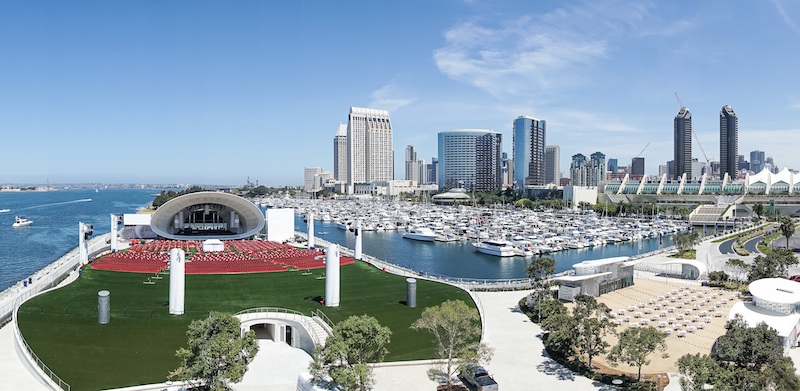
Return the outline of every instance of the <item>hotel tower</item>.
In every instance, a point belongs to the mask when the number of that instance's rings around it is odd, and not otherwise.
[[[351,193],[356,183],[370,183],[378,181],[387,181],[393,179],[393,162],[392,127],[388,111],[368,108],[351,107],[348,118],[347,131],[347,146],[348,166],[347,183]]]

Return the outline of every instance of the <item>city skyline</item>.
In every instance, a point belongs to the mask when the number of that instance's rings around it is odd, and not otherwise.
[[[436,134],[447,129],[474,128],[495,130],[504,136],[503,152],[511,153],[512,120],[522,115],[548,120],[548,144],[561,146],[561,167],[569,167],[569,157],[583,151],[600,151],[625,163],[650,142],[644,156],[648,175],[672,158],[672,119],[678,107],[675,91],[692,112],[694,130],[711,160],[719,160],[719,107],[730,104],[739,116],[739,154],[760,149],[782,167],[800,168],[800,159],[788,143],[800,128],[800,90],[793,66],[800,54],[800,6],[781,1],[730,4],[726,2],[609,2],[573,1],[554,3],[503,2],[359,3],[343,7],[336,3],[191,2],[129,3],[63,2],[0,3],[0,41],[6,57],[0,107],[0,124],[8,147],[0,159],[0,183],[146,182],[239,184],[248,177],[266,185],[301,185],[303,166],[319,166],[332,173],[333,152],[330,141],[349,106],[370,107],[391,112],[394,146],[414,145],[425,161],[436,155]],[[228,145],[236,159],[223,163],[209,154],[208,145]],[[394,178],[402,178],[403,151],[394,148]],[[735,45],[735,57],[720,47]],[[693,157],[704,160],[695,145]]]

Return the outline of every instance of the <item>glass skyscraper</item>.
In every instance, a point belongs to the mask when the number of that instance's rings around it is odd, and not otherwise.
[[[692,175],[692,119],[690,111],[686,107],[682,107],[674,119],[674,166],[675,170],[673,178],[680,179],[685,172],[690,178]]]
[[[731,179],[735,179],[738,174],[738,118],[736,114],[729,105],[724,105],[720,113],[720,177],[724,177],[727,172]]]
[[[514,164],[513,170],[514,174],[514,186],[516,190],[520,191],[529,185],[545,185],[545,165],[546,121],[526,116],[520,116],[514,121],[513,128],[513,137],[512,156]]]

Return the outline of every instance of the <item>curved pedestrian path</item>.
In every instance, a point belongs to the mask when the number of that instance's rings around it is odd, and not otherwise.
[[[514,390],[547,389],[591,390],[601,389],[611,390],[616,388],[575,374],[550,358],[547,354],[540,336],[542,329],[537,325],[529,320],[527,316],[518,309],[518,301],[531,291],[513,291],[511,292],[477,292],[482,304],[486,321],[485,343],[495,350],[493,358],[486,368],[498,383],[499,388]]]

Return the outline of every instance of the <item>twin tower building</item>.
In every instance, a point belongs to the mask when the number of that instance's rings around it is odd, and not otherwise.
[[[512,183],[519,189],[529,185],[559,184],[559,152],[557,146],[545,148],[545,121],[522,115],[514,121],[513,144],[513,158],[510,163],[502,151],[502,133],[484,129],[458,129],[443,131],[438,134],[438,155],[435,176],[439,189],[462,188],[472,191],[488,191],[499,190]],[[350,107],[347,124],[341,124],[334,139],[334,180],[346,183],[350,193],[357,184],[382,182],[394,180],[394,158],[392,140],[392,125],[388,111],[368,108]]]
[[[674,158],[671,167],[668,163],[669,178],[680,179],[685,173],[690,179],[692,176],[692,114],[686,107],[682,107],[674,118]],[[720,137],[720,178],[728,174],[730,178],[738,178],[738,117],[730,105],[724,105],[719,113]]]

